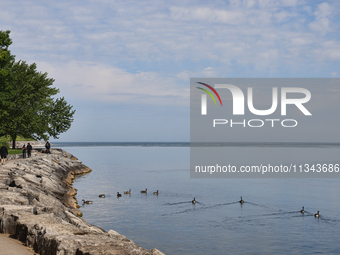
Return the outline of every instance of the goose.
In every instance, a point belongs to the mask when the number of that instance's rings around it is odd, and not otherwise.
[[[125,191],[124,194],[131,194],[131,189],[128,190],[130,191]]]
[[[142,191],[140,192],[142,193],[147,193],[147,189],[146,189]]]
[[[301,213],[305,213],[304,206],[302,206],[302,210],[300,210]]]
[[[241,195],[241,200],[238,202],[242,204],[243,202],[244,204],[244,199],[243,201],[242,197]]]
[[[158,189],[157,192],[153,192],[154,195],[158,195],[159,193]]]
[[[101,198],[105,198],[105,194],[100,194],[99,197]]]
[[[122,193],[121,195],[118,191],[117,193],[117,197],[121,197],[122,195]]]
[[[320,216],[319,212],[318,210],[316,214],[313,215],[317,218],[321,217]]]
[[[192,201],[192,204],[195,204],[196,202],[195,197]]]
[[[90,200],[86,201],[83,199],[82,198],[83,203],[88,204],[92,204],[94,202],[92,201],[88,201]]]

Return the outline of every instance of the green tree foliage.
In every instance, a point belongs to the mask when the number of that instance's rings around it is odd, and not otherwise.
[[[8,48],[12,43],[12,41],[9,36],[10,32],[11,31],[2,31],[0,30],[0,106],[0,110],[4,109],[1,106],[2,102],[4,102],[6,98],[4,94],[2,93],[1,93],[5,88],[5,83],[8,82],[9,78],[9,67],[14,61],[14,57],[16,56],[11,55],[10,50],[9,52]],[[6,135],[5,134],[3,130],[2,130],[0,125],[0,136]],[[3,122],[1,118],[0,120],[2,122]]]
[[[55,98],[55,95],[60,91],[52,86],[55,79],[47,78],[47,73],[42,73],[37,71],[37,67],[35,63],[29,65],[24,61],[14,62],[13,58],[7,57],[7,62],[2,66],[0,66],[0,71],[5,71],[6,78],[0,79],[0,135],[10,135],[13,142],[13,149],[18,135],[28,138],[39,140],[43,139],[46,140],[50,137],[57,138],[59,134],[63,133],[69,129],[73,120],[74,110],[72,110],[72,106],[68,105],[64,98]],[[8,31],[4,32],[0,31],[0,41],[0,46],[3,41],[8,43],[7,48],[5,43],[2,48],[7,50],[10,41]]]
[[[8,48],[12,43],[12,41],[9,36],[10,32],[11,31],[1,31],[0,29],[0,66],[1,70],[0,71],[0,75],[2,75],[7,71],[3,68],[15,59],[13,58],[16,56],[11,55],[10,50],[9,52]]]

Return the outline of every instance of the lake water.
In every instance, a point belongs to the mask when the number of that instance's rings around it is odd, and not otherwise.
[[[198,179],[190,178],[189,168],[190,160],[190,150],[187,144],[151,144],[139,143],[131,144],[121,143],[117,144],[89,143],[56,143],[55,147],[59,147],[71,153],[93,170],[90,174],[77,178],[73,186],[78,189],[77,197],[79,204],[82,199],[93,200],[93,204],[80,207],[85,220],[108,231],[112,229],[126,236],[142,247],[149,249],[157,248],[166,254],[310,254],[320,253],[327,254],[340,254],[340,195],[340,178],[326,179],[244,178]],[[340,146],[312,148],[304,148],[317,155],[340,155]],[[289,146],[254,146],[258,150],[290,150]],[[116,193],[130,190],[132,194],[117,198]],[[313,214],[320,210],[321,218],[315,218]],[[300,214],[301,206],[305,206],[306,214]],[[194,206],[190,201],[195,197],[198,202]],[[140,190],[148,189],[148,194],[141,194]],[[244,205],[239,203],[240,195],[245,201]],[[107,196],[103,199],[97,196],[103,193]],[[159,196],[151,193],[159,189]]]

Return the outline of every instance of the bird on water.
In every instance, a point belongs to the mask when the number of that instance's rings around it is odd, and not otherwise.
[[[154,195],[158,195],[159,193],[158,189],[156,192],[153,192]]]
[[[130,191],[125,191],[124,194],[131,194],[131,189],[128,190]]]
[[[122,195],[122,193],[121,195],[118,191],[117,193],[117,197],[121,197]]]
[[[319,212],[318,210],[316,214],[313,215],[317,218],[321,217],[320,216]]]
[[[244,200],[242,199],[242,195],[241,198],[239,202],[239,203],[243,204],[241,203],[244,203]]]
[[[100,194],[99,197],[101,198],[105,198],[105,194]]]
[[[88,201],[90,200],[84,201],[86,200],[82,199],[83,203],[86,204],[92,204],[94,202],[92,201]]]
[[[302,206],[302,210],[300,210],[301,213],[305,213],[304,206]]]
[[[196,202],[195,197],[192,201],[192,204],[195,204]]]
[[[141,193],[147,193],[147,189],[143,190],[142,189]]]

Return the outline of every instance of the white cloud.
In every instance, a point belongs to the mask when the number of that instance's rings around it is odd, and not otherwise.
[[[278,23],[286,22],[290,19],[294,17],[295,17],[299,16],[295,13],[291,13],[286,11],[278,11],[280,12],[275,12],[273,15],[274,18],[276,19]]]
[[[314,13],[317,18],[321,18],[329,16],[331,13],[331,6],[326,2],[322,2],[324,3],[319,4],[316,11]]]
[[[300,46],[305,45],[309,45],[307,44],[313,43],[311,41],[306,38],[295,37],[297,38],[292,38],[291,41],[292,44],[295,45]]]
[[[207,67],[202,70],[198,71],[185,71],[181,72],[176,75],[178,79],[184,80],[188,82],[190,78],[198,78],[196,77],[203,78],[212,78],[217,77],[217,72],[214,68],[210,67]]]
[[[183,7],[170,7],[170,14],[173,19],[178,20],[200,20],[212,23],[238,24],[243,23],[246,18],[242,12],[238,11],[216,10],[206,7],[189,8]]]
[[[66,94],[70,97],[75,98],[92,101],[111,102],[134,102],[150,104],[170,104],[179,105],[184,104],[184,100],[188,100],[189,94],[187,89],[179,88],[174,79],[162,77],[154,72],[141,72],[134,74],[119,68],[105,65],[100,63],[72,61],[68,63],[61,63],[58,65],[52,65],[48,63],[38,63],[38,68],[47,72],[49,76],[55,79],[55,85],[60,88],[62,94]]]
[[[310,28],[316,31],[318,31],[322,33],[322,34],[326,34],[326,33],[331,31],[330,26],[330,24],[329,19],[325,18],[321,18],[315,21],[310,23]]]
[[[309,25],[312,30],[318,31],[322,33],[322,34],[326,34],[326,33],[331,31],[330,22],[330,21],[328,18],[328,17],[331,13],[331,6],[326,2],[322,2],[324,3],[319,4],[315,12],[314,13],[315,17],[315,21],[311,22]]]
[[[297,0],[281,0],[281,4],[284,6],[297,6],[299,1]]]
[[[199,74],[205,77],[204,68],[210,67],[214,70],[208,74],[219,76],[230,75],[234,76],[243,75],[257,76],[266,75],[269,69],[280,73],[282,67],[304,68],[306,64],[315,66],[328,65],[327,60],[337,61],[339,39],[329,32],[327,40],[335,42],[331,48],[323,47],[326,40],[319,35],[331,31],[335,32],[334,19],[340,12],[330,3],[320,2],[314,11],[307,0],[237,0],[225,3],[224,1],[212,1],[208,3],[193,1],[134,1],[130,2],[120,1],[99,1],[68,2],[64,0],[45,5],[43,1],[19,0],[12,1],[6,0],[0,11],[0,22],[3,28],[12,30],[13,43],[12,51],[18,58],[36,62],[45,62],[55,67],[61,62],[72,63],[92,63],[103,64],[104,68],[123,70],[134,77],[135,70],[141,70],[149,75],[153,74],[158,77],[171,78],[174,84],[186,77]]]
[[[340,43],[335,41],[327,41],[322,43],[322,50],[320,50],[320,53],[324,55],[322,56],[327,59],[336,60],[340,60]]]
[[[255,6],[256,4],[256,0],[247,0],[243,1],[244,6],[248,8],[251,8]]]

